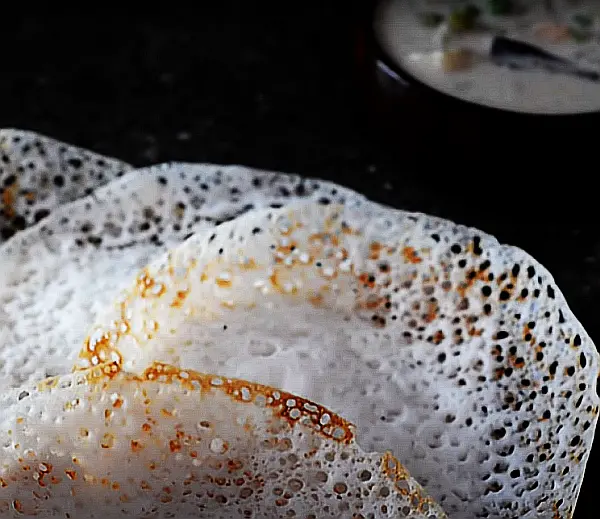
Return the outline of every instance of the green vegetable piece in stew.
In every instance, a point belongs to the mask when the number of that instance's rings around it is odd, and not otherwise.
[[[456,32],[468,31],[474,29],[478,18],[480,14],[480,10],[475,6],[470,4],[468,5],[457,9],[452,12],[449,19],[449,23],[450,29]]]
[[[490,12],[494,15],[507,15],[513,13],[515,8],[514,0],[489,0],[489,6]]]

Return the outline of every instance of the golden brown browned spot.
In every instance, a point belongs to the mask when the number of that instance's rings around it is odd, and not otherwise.
[[[270,408],[275,416],[285,419],[292,427],[302,419],[308,418],[305,424],[309,426],[318,433],[339,443],[347,444],[353,440],[354,436],[352,424],[323,407],[308,400],[271,387],[242,380],[203,374],[189,370],[183,370],[174,366],[161,363],[154,363],[139,377],[131,376],[131,380],[150,381],[158,381],[162,383],[177,383],[191,390],[200,388],[205,391],[216,390],[223,392],[235,401],[242,402],[254,401],[259,395],[266,398],[266,406]]]
[[[376,242],[372,242],[370,245],[369,250],[370,248],[370,254],[369,259],[374,260],[378,260],[382,251],[383,247],[380,243]]]
[[[166,291],[166,287],[161,284],[156,282],[149,273],[147,269],[144,269],[139,277],[138,277],[136,285],[137,292],[142,298],[151,297],[159,297]]]
[[[397,491],[402,495],[410,497],[411,502],[417,504],[418,511],[425,512],[431,507],[436,506],[434,501],[429,496],[424,496],[421,489],[415,489],[412,493],[403,485],[399,485],[400,482],[410,480],[410,475],[404,467],[390,452],[386,452],[381,459],[381,470],[394,484]]]
[[[217,277],[216,281],[215,281],[218,286],[222,288],[227,288],[231,287],[231,280]]]
[[[11,185],[6,187],[5,188],[2,194],[3,210],[5,215],[9,220],[15,216],[15,210],[14,206],[16,199],[15,193],[17,192],[19,183],[15,182]]]
[[[416,250],[412,247],[404,247],[403,250],[403,256],[406,262],[406,263],[417,264],[422,262],[422,258],[418,256],[418,254]]]
[[[182,290],[178,291],[174,299],[171,303],[171,307],[176,308],[180,308],[184,305],[183,304],[189,293],[189,291],[185,290]]]

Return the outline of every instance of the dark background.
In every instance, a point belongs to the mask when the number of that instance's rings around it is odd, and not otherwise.
[[[374,199],[400,208],[430,213],[483,229],[505,242],[522,247],[548,267],[592,338],[600,336],[600,250],[595,179],[599,141],[596,118],[556,119],[506,116],[438,100],[413,91],[393,103],[371,80],[370,50],[363,29],[368,26],[365,9],[347,2],[308,2],[247,6],[254,2],[225,2],[213,7],[167,15],[126,15],[121,12],[92,13],[82,16],[36,11],[22,16],[4,13],[0,35],[0,126],[32,130],[140,165],[170,160],[238,164],[321,177],[356,189]],[[600,451],[592,452],[576,518],[591,517],[596,469],[600,468]]]

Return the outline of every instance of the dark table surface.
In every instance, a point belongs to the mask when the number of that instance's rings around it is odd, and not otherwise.
[[[356,13],[348,5],[334,2],[327,8],[311,2],[293,8],[284,6],[269,11],[231,5],[159,17],[106,14],[77,17],[39,12],[6,18],[1,31],[0,126],[33,130],[141,165],[170,160],[239,164],[327,178],[366,193],[370,198],[401,208],[430,213],[485,230],[505,242],[522,247],[550,269],[574,311],[594,338],[600,336],[600,235],[597,224],[594,179],[590,176],[597,150],[587,148],[590,123],[571,123],[567,131],[555,120],[539,137],[516,133],[518,124],[501,131],[488,121],[482,138],[479,115],[467,120],[445,114],[417,133],[416,107],[398,115],[399,126],[383,139],[379,122],[371,110],[364,77],[356,61]],[[600,453],[597,448],[588,464],[588,474],[578,506],[577,518],[590,517],[594,495],[594,473],[600,464]],[[474,134],[492,147],[474,149]],[[497,139],[506,139],[493,148]]]

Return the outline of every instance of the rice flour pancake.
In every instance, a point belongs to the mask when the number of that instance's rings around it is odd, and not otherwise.
[[[112,379],[89,372],[63,376],[26,391],[13,391],[1,396],[4,411],[0,427],[0,437],[5,449],[0,468],[0,516],[103,518],[127,517],[154,518],[190,517],[224,519],[244,518],[411,517],[418,519],[445,519],[444,513],[391,454],[364,453],[354,441],[354,426],[324,408],[295,395],[261,385],[181,370],[155,364],[140,377],[120,374]]]
[[[453,517],[569,517],[573,511],[595,430],[598,405],[594,388],[598,370],[597,352],[547,271],[523,251],[502,245],[483,233],[428,216],[391,210],[335,185],[292,176],[205,165],[173,164],[136,172],[95,191],[93,195],[56,209],[41,223],[17,234],[0,248],[0,335],[3,390],[17,398],[32,392],[20,385],[69,370],[89,324],[97,318],[81,351],[79,368],[96,364],[116,379],[143,378],[156,361],[265,383],[319,401],[357,422],[362,447],[381,451],[390,447]],[[5,420],[20,420],[6,405]],[[298,199],[310,199],[321,204],[298,204]]]
[[[360,440],[366,451],[390,448],[453,518],[572,517],[597,423],[598,399],[595,388],[598,371],[598,352],[545,268],[520,249],[502,245],[484,233],[429,216],[399,211],[358,199],[343,206],[299,202],[277,209],[252,211],[209,231],[198,233],[145,268],[91,330],[80,356],[79,367],[99,366],[109,374],[120,369],[141,376],[154,361],[266,383],[323,403],[357,424]]]
[[[15,233],[32,225],[44,218],[58,206],[89,194],[97,187],[129,171],[132,167],[121,161],[99,155],[35,133],[12,129],[0,129],[0,244]]]
[[[104,307],[117,296],[119,291],[142,267],[167,248],[175,246],[191,233],[209,228],[258,207],[283,204],[302,198],[317,200],[343,202],[348,198],[361,199],[359,195],[328,183],[301,179],[296,176],[256,171],[240,167],[222,167],[210,165],[173,164],[134,171],[98,189],[91,195],[55,209],[49,216],[35,226],[19,233],[0,247],[0,388],[17,387],[25,382],[67,372],[71,369],[87,330],[95,320],[97,310]]]

